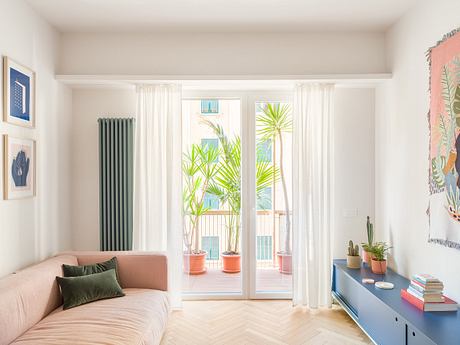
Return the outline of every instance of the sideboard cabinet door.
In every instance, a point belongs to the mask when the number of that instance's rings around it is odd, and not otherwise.
[[[392,310],[375,296],[369,293],[362,293],[359,308],[360,312],[359,317],[359,321],[370,336],[380,345],[406,345],[406,320],[402,319],[399,314],[398,314]]]
[[[428,338],[417,330],[408,325],[407,326],[407,345],[437,345]]]

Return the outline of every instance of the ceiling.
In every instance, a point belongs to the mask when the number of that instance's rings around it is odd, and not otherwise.
[[[410,8],[418,0],[26,0],[37,12],[61,32],[282,32],[331,31],[365,31],[380,32],[385,30]]]

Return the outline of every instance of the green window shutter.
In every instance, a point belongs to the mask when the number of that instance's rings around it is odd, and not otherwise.
[[[202,250],[206,251],[207,253],[206,260],[218,260],[219,258],[219,237],[217,236],[202,236],[202,240],[201,238],[202,244]]]
[[[256,256],[257,260],[272,260],[273,257],[272,252],[273,249],[272,244],[272,236],[268,236],[265,235],[261,236],[257,236],[257,254]]]
[[[272,140],[268,139],[269,140],[262,141],[257,144],[257,161],[260,162],[272,162]]]
[[[257,199],[257,210],[270,210],[272,207],[272,187],[265,187],[261,192]]]
[[[219,199],[215,195],[207,193],[205,193],[203,204],[203,205],[205,208],[209,208],[211,210],[218,210],[219,208]]]

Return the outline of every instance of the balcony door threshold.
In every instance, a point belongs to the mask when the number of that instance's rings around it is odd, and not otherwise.
[[[184,301],[203,300],[279,300],[292,300],[292,294],[288,292],[258,292],[251,296],[244,296],[240,293],[211,293],[188,293],[182,294],[182,298]]]

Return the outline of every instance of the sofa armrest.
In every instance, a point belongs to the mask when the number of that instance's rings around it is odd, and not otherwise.
[[[74,252],[70,251],[61,254],[74,255],[77,259],[79,265],[86,265],[108,260],[115,256],[118,262],[119,276],[122,288],[146,288],[167,291],[168,287],[167,261],[167,257],[165,253],[157,252],[118,251],[80,251]]]

